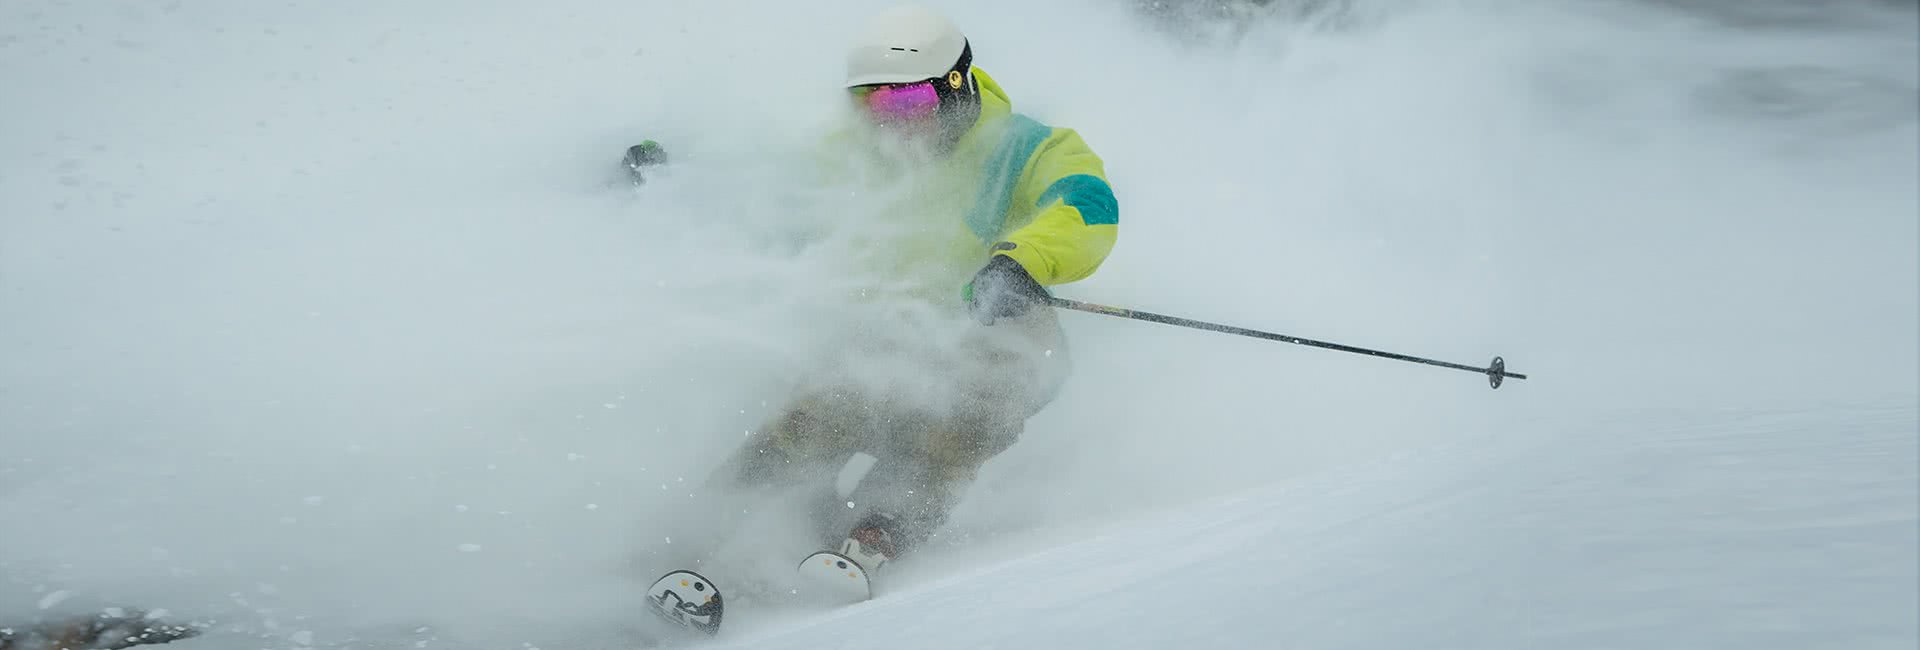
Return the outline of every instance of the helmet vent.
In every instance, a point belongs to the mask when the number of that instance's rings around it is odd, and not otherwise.
[[[921,50],[909,48],[893,47],[889,49],[893,51],[898,51],[913,52],[917,53]]]

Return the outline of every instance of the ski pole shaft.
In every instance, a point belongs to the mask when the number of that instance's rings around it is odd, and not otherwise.
[[[1497,390],[1506,378],[1527,380],[1527,375],[1507,372],[1503,358],[1497,356],[1484,368],[1383,351],[1369,349],[1238,327],[1054,297],[1047,302],[1053,307],[1130,319],[1263,339],[1433,366],[1473,372],[1487,376],[1491,387]]]

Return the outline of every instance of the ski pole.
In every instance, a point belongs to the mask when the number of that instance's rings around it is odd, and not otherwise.
[[[1053,307],[1144,321],[1296,344],[1479,373],[1486,375],[1492,388],[1497,390],[1506,378],[1527,380],[1527,375],[1507,372],[1504,360],[1496,355],[1488,367],[1483,368],[1363,348],[1244,328],[1066,299],[1050,297],[1047,302]]]

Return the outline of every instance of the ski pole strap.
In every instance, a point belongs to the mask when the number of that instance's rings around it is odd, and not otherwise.
[[[1504,360],[1497,356],[1484,368],[1364,348],[1239,327],[1110,306],[1053,297],[1047,301],[1052,306],[1058,308],[1235,335],[1295,344],[1478,373],[1487,376],[1491,388],[1498,389],[1506,378],[1527,380],[1527,375],[1507,372]]]

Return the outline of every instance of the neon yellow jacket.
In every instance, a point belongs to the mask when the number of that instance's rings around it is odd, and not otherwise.
[[[987,158],[980,201],[968,215],[970,229],[987,241],[996,254],[1014,258],[1042,285],[1057,285],[1087,278],[1101,265],[1117,240],[1118,204],[1104,173],[1103,162],[1072,129],[1049,127],[1013,111],[1005,92],[984,71],[974,68],[982,103],[981,117],[970,137],[977,135],[1000,135],[994,152]]]
[[[981,94],[981,113],[972,129],[960,138],[934,175],[940,180],[913,192],[915,199],[899,210],[935,221],[916,225],[920,235],[911,242],[895,240],[888,244],[895,256],[908,257],[921,264],[966,268],[967,278],[993,255],[1011,256],[1044,287],[1085,279],[1097,270],[1117,240],[1118,204],[1104,173],[1103,162],[1072,129],[1051,127],[1014,111],[1004,91],[988,74],[976,67],[971,70]]]

